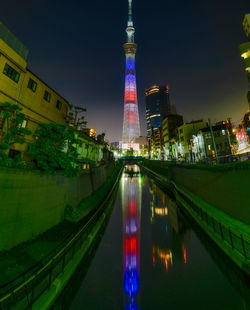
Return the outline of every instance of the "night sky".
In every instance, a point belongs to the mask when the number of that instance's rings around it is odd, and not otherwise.
[[[138,48],[136,60],[138,92],[141,128],[141,134],[145,135],[145,106],[144,89],[154,84],[169,84],[171,91],[171,101],[176,104],[178,113],[183,114],[186,121],[209,117],[214,121],[231,117],[236,123],[241,120],[248,107],[246,96],[248,82],[237,46],[247,40],[242,27],[242,21],[245,13],[250,13],[250,0],[213,0],[201,1],[133,0],[133,18],[136,31],[135,38]],[[98,133],[105,132],[110,141],[120,141],[122,133],[125,57],[122,46],[126,39],[127,0],[94,0],[90,1],[38,0],[7,0],[1,2],[0,20],[29,48],[28,67],[41,78],[66,98],[70,103],[87,107],[86,117],[89,126],[97,129]]]

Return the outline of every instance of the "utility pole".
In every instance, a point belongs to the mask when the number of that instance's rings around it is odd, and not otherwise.
[[[218,165],[218,159],[217,150],[216,146],[213,132],[210,118],[209,117],[208,121],[211,135],[214,149],[215,152],[216,162]]]

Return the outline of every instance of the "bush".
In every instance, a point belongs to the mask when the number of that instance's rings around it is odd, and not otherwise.
[[[42,124],[40,128],[36,130],[35,135],[34,133],[35,142],[29,146],[28,154],[32,155],[36,165],[38,169],[42,170],[45,174],[50,175],[55,175],[56,172],[59,171],[65,176],[70,177],[77,176],[80,172],[80,170],[77,166],[77,159],[78,155],[77,153],[76,144],[78,144],[77,134],[74,128],[58,123],[51,123],[47,124]]]
[[[27,128],[23,128],[22,125],[25,118],[25,114],[21,113],[22,109],[17,105],[6,102],[0,105],[0,116],[4,121],[5,125],[3,129],[0,133],[1,133],[0,138],[0,162],[2,166],[11,167],[25,167],[25,161],[22,161],[20,154],[16,155],[13,159],[8,156],[9,151],[14,148],[15,143],[23,144],[25,140],[24,137],[25,135],[29,135],[32,133]]]

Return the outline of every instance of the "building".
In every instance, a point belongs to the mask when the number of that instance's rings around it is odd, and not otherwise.
[[[216,152],[217,154],[218,160],[222,162],[226,162],[228,156],[232,155],[230,143],[230,138],[228,132],[227,126],[222,124],[223,125],[217,125],[210,127],[201,128],[197,133],[197,135],[193,135],[192,144],[192,157],[193,161],[212,160],[216,160]],[[212,128],[212,133],[211,131]],[[212,136],[213,133],[213,138]]]
[[[178,128],[178,142],[176,141],[175,149],[177,149],[179,154],[175,154],[175,158],[177,159],[178,158],[183,159],[187,161],[193,161],[192,154],[192,150],[193,136],[196,135],[199,130],[208,126],[207,122],[205,122],[202,120],[197,120],[189,123],[185,123],[179,127]]]
[[[122,141],[124,144],[128,144],[132,145],[136,138],[140,136],[140,130],[138,109],[137,96],[136,80],[135,63],[135,57],[138,44],[134,43],[134,38],[135,28],[133,27],[132,14],[132,0],[128,0],[129,7],[127,28],[126,29],[127,36],[127,40],[124,45],[124,49],[126,57],[125,85],[124,106],[123,132]]]
[[[176,114],[171,114],[173,115],[169,115],[163,119],[162,124],[162,134],[164,153],[166,159],[168,159],[169,158],[171,153],[173,152],[170,151],[170,147],[173,143],[172,144],[173,139],[178,140],[178,127],[182,125],[183,123],[183,116]]]
[[[160,127],[155,130],[151,129],[151,132],[149,140],[149,157],[152,159],[163,159],[163,145],[162,132],[162,128]]]
[[[243,59],[244,66],[249,80],[250,82],[250,14],[246,14],[243,20],[243,28],[248,39],[248,42],[244,43],[239,46],[239,50],[240,54]]]
[[[66,123],[66,116],[68,111],[69,105],[68,101],[27,68],[27,59],[29,51],[8,29],[4,24],[0,22],[0,103],[8,102],[12,104],[17,104],[23,109],[22,112],[25,116],[25,121],[23,125],[33,132],[37,129],[40,124],[53,122]],[[27,143],[33,141],[31,136],[26,136],[26,143],[15,146],[17,152],[25,152],[27,148]],[[2,131],[4,129],[4,118],[0,122]]]
[[[90,137],[92,137],[92,138],[96,139],[96,129],[92,128],[83,128],[82,131],[83,132]]]
[[[149,138],[151,131],[152,127],[153,131],[161,127],[162,125],[162,120],[167,116],[171,114],[176,114],[176,112],[173,106],[171,106],[169,96],[169,89],[168,85],[164,86],[154,85],[149,88],[145,90],[146,104],[146,111],[147,131],[147,135]]]
[[[141,136],[135,139],[135,143],[139,145],[139,150],[138,154],[139,156],[148,157],[148,141],[147,137],[143,136]]]

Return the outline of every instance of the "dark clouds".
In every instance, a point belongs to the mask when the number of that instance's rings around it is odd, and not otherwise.
[[[144,89],[154,83],[170,84],[172,101],[177,105],[177,109],[188,120],[202,117],[207,118],[218,119],[231,116],[235,120],[239,120],[247,108],[246,95],[248,84],[238,50],[238,45],[247,40],[241,27],[244,14],[250,12],[249,0],[230,1],[222,0],[198,1],[134,0],[134,22],[136,29],[136,40],[138,44],[137,63],[137,79],[142,129],[145,133]],[[127,0],[59,1],[9,1],[1,4],[0,18],[30,50],[28,62],[31,69],[74,104],[80,104],[88,108],[87,117],[90,127],[95,127],[99,132],[105,130],[110,140],[120,140],[122,131],[124,72],[125,60],[122,46],[125,41],[125,31],[127,16]]]

